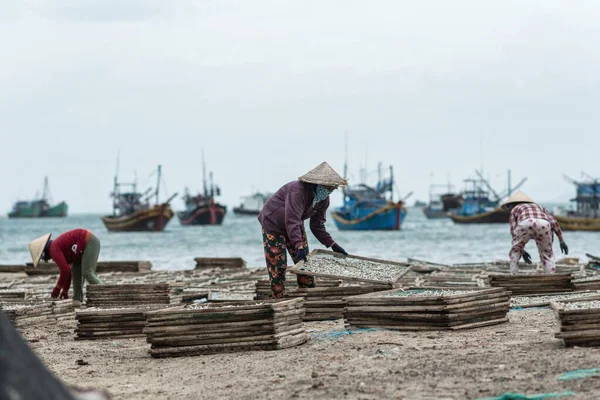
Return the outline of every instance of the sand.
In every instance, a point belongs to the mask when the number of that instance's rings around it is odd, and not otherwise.
[[[53,372],[67,383],[81,387],[105,388],[117,399],[233,399],[292,398],[372,399],[378,398],[415,399],[471,399],[496,396],[508,391],[532,394],[572,390],[576,395],[568,399],[598,399],[600,391],[600,378],[561,381],[557,379],[562,373],[572,370],[600,367],[600,349],[564,348],[560,340],[553,337],[558,325],[551,310],[530,309],[509,312],[510,323],[476,330],[451,332],[402,333],[382,330],[347,333],[341,321],[307,323],[311,338],[307,344],[293,349],[167,359],[153,359],[147,354],[148,346],[143,338],[95,341],[73,341],[73,323],[45,328],[28,328],[23,331],[31,346]]]

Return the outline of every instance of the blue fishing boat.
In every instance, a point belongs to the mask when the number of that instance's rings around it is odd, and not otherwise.
[[[463,201],[460,209],[450,212],[449,215],[453,222],[460,224],[495,223],[508,223],[510,212],[500,207],[500,202],[503,198],[507,197],[524,184],[527,178],[524,178],[515,188],[511,187],[511,174],[508,170],[508,188],[505,193],[499,194],[492,188],[481,172],[475,171],[480,179],[468,179],[464,182],[472,188],[466,190],[462,193]]]
[[[344,201],[343,206],[336,208],[331,215],[338,229],[343,230],[399,230],[406,215],[406,210],[403,199],[397,202],[393,201],[393,191],[394,185],[393,174],[393,170],[390,166],[390,177],[387,179],[379,179],[376,186],[372,187],[365,184],[361,184],[347,188],[343,191],[344,197]]]

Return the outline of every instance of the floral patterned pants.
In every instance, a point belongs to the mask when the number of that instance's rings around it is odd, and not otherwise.
[[[270,280],[270,284],[273,298],[278,299],[284,297],[285,293],[285,281],[287,265],[287,260],[286,249],[290,254],[295,264],[299,261],[296,257],[296,250],[285,234],[272,234],[268,233],[263,230],[263,242],[266,262]],[[306,275],[296,275],[298,286],[302,288],[311,288],[315,287],[314,277]],[[308,244],[305,230],[302,228],[303,247],[308,255]]]
[[[550,223],[543,219],[528,218],[520,223],[517,227],[512,242],[512,248],[509,254],[510,260],[510,273],[515,275],[518,271],[518,263],[522,256],[525,246],[529,240],[534,239],[537,245],[541,261],[544,268],[544,273],[551,274],[555,272],[555,266],[553,252],[553,232]]]

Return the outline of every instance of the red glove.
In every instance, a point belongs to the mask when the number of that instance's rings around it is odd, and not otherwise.
[[[68,296],[68,292],[63,291],[62,293],[61,291],[60,298],[61,299],[66,299],[70,298]]]
[[[52,291],[51,296],[51,298],[58,298],[59,296],[60,289],[59,287],[55,287]]]

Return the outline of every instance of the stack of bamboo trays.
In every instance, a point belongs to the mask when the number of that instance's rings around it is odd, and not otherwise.
[[[563,339],[565,346],[570,347],[570,346],[593,347],[600,346],[600,299],[574,299],[557,302],[552,302],[551,306],[554,311],[560,326],[560,330],[555,336],[556,338]]]
[[[391,289],[400,285],[400,280],[412,272],[412,266],[407,263],[353,255],[341,255],[332,251],[319,249],[311,252],[308,256],[308,262],[301,261],[289,270],[293,273],[307,275],[329,279],[337,279],[348,282],[339,287],[311,288],[299,288],[295,290],[286,292],[286,297],[304,297],[306,310],[305,321],[319,321],[337,319],[342,319],[346,304],[345,297],[353,296]],[[414,280],[409,278],[410,283]]]
[[[71,300],[63,300],[61,301],[51,301],[35,303],[21,303],[3,304],[0,309],[0,312],[4,313],[16,328],[21,328],[44,325],[54,323],[60,320],[67,320],[72,319],[74,315],[74,311]]]
[[[291,291],[286,291],[286,297],[293,298],[303,298],[305,311],[304,317],[304,321],[322,321],[340,319],[344,319],[344,308],[347,306],[346,297],[388,290],[391,288],[391,285],[376,285],[371,284],[367,285],[361,285],[334,287],[301,288]]]
[[[453,290],[431,290],[417,289],[407,290],[397,289],[358,296],[345,298],[348,304],[344,311],[344,317],[347,328],[379,328],[408,331],[443,330],[454,330],[475,328],[499,324],[509,321],[506,316],[509,310],[510,292],[503,288],[487,289]]]
[[[104,285],[88,285],[86,295],[86,307],[109,308],[120,307],[125,304],[129,306],[138,306],[180,304],[183,297],[183,284],[155,283],[149,283],[147,284],[126,284]]]
[[[143,330],[146,323],[146,313],[151,308],[143,308],[117,308],[107,309],[91,308],[77,311],[75,317],[77,321],[77,326],[75,330],[76,340],[87,340],[125,338],[139,337],[143,336]]]
[[[150,261],[140,260],[133,260],[129,261],[102,261],[98,262],[96,270],[97,273],[109,273],[113,272],[134,273],[146,273],[150,272],[152,268],[152,264]],[[23,270],[26,274],[31,276],[44,275],[49,275],[58,274],[59,272],[58,266],[54,263],[41,263],[35,268],[31,263],[27,263]]]
[[[305,343],[308,337],[302,324],[304,311],[302,298],[279,301],[249,301],[195,305],[147,312],[147,324],[144,331],[151,346],[150,353],[152,357],[171,357],[254,350],[272,350],[288,348]]]
[[[5,303],[21,303],[32,299],[32,295],[31,291],[27,290],[17,289],[0,289],[0,304]]]
[[[195,258],[194,260],[196,263],[196,269],[215,268],[227,269],[242,268],[246,267],[246,262],[242,258],[236,257],[234,258]]]
[[[572,279],[571,273],[558,273],[556,274],[530,274],[508,275],[488,275],[489,283],[491,287],[503,287],[512,292],[513,295],[525,295],[550,293],[569,292],[575,290]]]
[[[0,273],[16,273],[23,272],[25,268],[25,264],[21,264],[23,265],[0,265]]]
[[[254,300],[263,300],[272,299],[272,296],[270,284],[270,279],[260,279],[255,282],[255,293]],[[338,279],[316,278],[315,281],[316,286],[320,288],[324,288],[339,287],[342,281]],[[285,283],[286,290],[298,290],[298,285],[295,276],[291,276]]]
[[[600,290],[600,276],[592,276],[592,277],[577,279],[573,282],[577,290]]]

